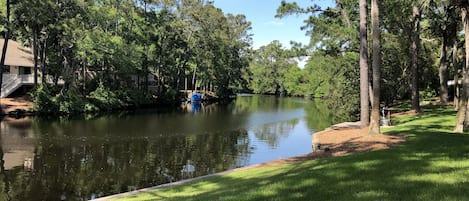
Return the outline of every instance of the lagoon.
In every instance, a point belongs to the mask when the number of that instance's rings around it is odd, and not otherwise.
[[[2,119],[1,124],[1,156],[4,162],[0,177],[0,197],[4,200],[43,201],[50,200],[86,200],[161,184],[210,174],[232,169],[308,153],[312,151],[312,134],[335,123],[333,113],[322,102],[296,98],[250,95],[240,95],[233,101],[227,104],[193,105],[187,104],[178,108],[136,111],[114,114],[68,118],[42,118],[36,117],[17,119]]]

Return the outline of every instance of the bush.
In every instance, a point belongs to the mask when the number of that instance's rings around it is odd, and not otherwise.
[[[90,102],[100,109],[100,110],[107,111],[111,111],[117,109],[122,108],[127,106],[123,100],[114,92],[108,89],[101,83],[100,83],[96,89],[96,90],[90,93],[89,98]],[[91,106],[86,107],[89,109],[93,109],[94,110]]]
[[[420,98],[423,100],[431,99],[432,98],[437,97],[437,92],[433,89],[432,89],[429,87],[428,87],[424,90],[420,90],[419,93]]]
[[[56,98],[51,94],[54,94],[53,90],[50,89],[46,86],[40,85],[36,90],[32,92],[32,94],[34,101],[33,109],[38,112],[41,113],[57,113],[59,110],[59,105],[57,105],[57,101],[55,100]]]
[[[96,113],[102,111],[111,111],[125,108],[138,107],[145,105],[156,104],[156,99],[148,93],[138,90],[111,90],[103,85],[102,83],[99,83],[97,88],[93,91],[85,98],[81,97],[71,90],[59,93],[58,87],[56,90],[53,86],[48,87],[46,86],[40,86],[38,89],[31,93],[34,98],[34,110],[46,114],[67,114],[90,113]],[[167,93],[161,96],[173,100],[176,95],[177,95],[174,90]]]
[[[138,90],[133,90],[135,91],[126,91],[125,94],[127,104],[137,107],[144,105],[154,104],[153,100],[152,96],[148,94]]]
[[[58,90],[51,87],[40,85],[36,90],[31,93],[34,98],[34,104],[33,109],[39,113],[48,114],[59,114],[57,113],[66,114],[74,114],[81,113],[85,111],[85,100],[77,95],[71,91],[57,93]]]
[[[91,103],[85,103],[84,108],[84,112],[87,113],[95,113],[100,111],[100,108],[95,105]]]
[[[56,98],[54,99],[56,100],[59,107],[59,111],[60,113],[71,114],[76,114],[81,113],[85,111],[85,103],[83,99],[75,94],[69,90],[65,94],[61,93],[57,94]]]
[[[183,94],[179,94],[176,90],[172,89],[167,89],[162,95],[158,97],[158,103],[165,105],[171,105],[177,102],[180,102],[183,98],[184,97],[179,96]]]

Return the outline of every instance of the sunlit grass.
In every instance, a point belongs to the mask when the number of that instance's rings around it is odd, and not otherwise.
[[[420,115],[403,116],[394,120],[400,125],[382,130],[386,133],[396,135],[403,135],[408,137],[408,141],[392,149],[364,153],[341,157],[309,161],[287,165],[246,170],[174,187],[152,191],[122,198],[119,200],[258,200],[466,200],[469,196],[469,134],[455,134],[451,133],[455,120],[455,112],[450,108],[433,106],[424,108],[424,113]]]

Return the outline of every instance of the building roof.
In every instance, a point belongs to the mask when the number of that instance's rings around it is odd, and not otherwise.
[[[7,52],[6,54],[5,65],[14,66],[34,67],[33,54],[31,48],[24,47],[16,41],[10,40],[9,39],[8,44]],[[4,41],[4,39],[0,39],[0,59],[1,57],[1,52],[3,47]]]

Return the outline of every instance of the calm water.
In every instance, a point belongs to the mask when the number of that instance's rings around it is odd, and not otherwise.
[[[329,126],[333,123],[330,111],[319,102],[293,98],[280,98],[264,96],[241,96],[228,105],[212,105],[197,107],[189,105],[170,111],[142,111],[130,113],[77,119],[42,119],[38,118],[14,120],[4,119],[1,123],[1,147],[4,163],[0,176],[0,200],[45,201],[62,200],[86,200],[94,198],[218,172],[234,168],[307,153],[311,151],[312,132]]]

